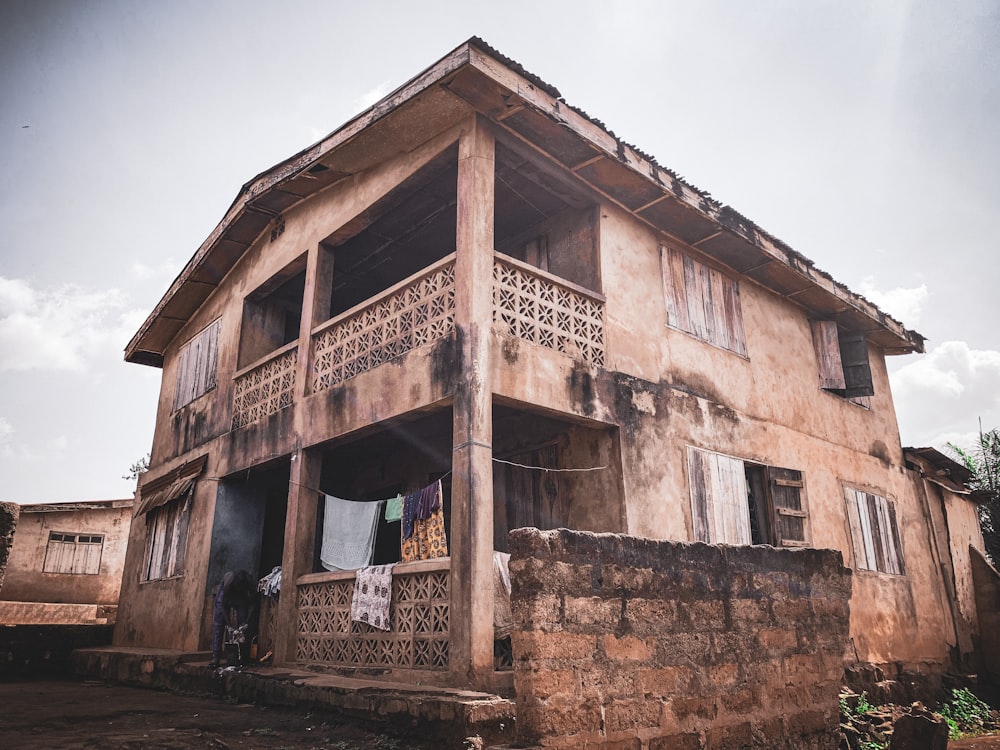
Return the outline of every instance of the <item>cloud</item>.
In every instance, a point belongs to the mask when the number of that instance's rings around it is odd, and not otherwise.
[[[941,344],[924,355],[901,367],[890,375],[903,445],[932,445],[941,448],[947,441],[963,445],[978,433],[979,418],[983,419],[983,428],[987,430],[1000,425],[1000,351],[971,349],[965,341],[949,341]]]
[[[117,289],[91,290],[72,284],[46,289],[36,289],[26,280],[0,277],[0,372],[42,370],[82,371],[93,361],[113,355],[119,358],[124,345],[142,320],[141,312],[127,308],[127,297]]]
[[[12,452],[11,441],[14,432],[14,428],[6,418],[0,416],[0,456],[7,456]]]
[[[161,263],[153,265],[148,265],[140,261],[136,260],[132,262],[131,270],[133,275],[136,279],[141,281],[156,280],[172,280],[178,275],[179,269],[178,263],[171,258],[168,258]]]
[[[358,111],[366,110],[384,97],[392,90],[390,80],[385,80],[361,95],[354,101],[354,109]]]
[[[882,310],[912,328],[918,325],[924,306],[930,295],[926,283],[914,288],[899,287],[886,291],[881,291],[876,288],[874,276],[867,276],[862,281],[860,287],[861,294],[875,304]]]

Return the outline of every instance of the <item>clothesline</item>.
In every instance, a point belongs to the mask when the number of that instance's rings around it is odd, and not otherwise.
[[[557,473],[572,472],[588,472],[604,470],[608,468],[607,466],[582,467],[578,468],[555,468],[522,464],[497,458],[492,458],[493,462],[512,466],[525,469]],[[312,487],[289,479],[289,483],[322,494],[327,494],[321,489]],[[437,479],[442,480],[449,475],[453,473],[453,470],[448,470]],[[368,501],[371,502],[379,502],[377,501]]]

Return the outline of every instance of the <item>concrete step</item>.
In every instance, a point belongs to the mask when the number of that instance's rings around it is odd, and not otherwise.
[[[515,735],[515,705],[513,701],[494,694],[440,687],[351,678],[329,673],[256,665],[241,670],[209,668],[207,654],[190,654],[178,650],[118,647],[82,648],[73,652],[73,670],[80,676],[179,692],[202,692],[243,702],[324,710],[366,724],[377,726],[379,730],[391,734],[418,733],[423,736],[440,738],[448,747],[465,748],[465,738],[480,737],[485,745],[514,741]]]

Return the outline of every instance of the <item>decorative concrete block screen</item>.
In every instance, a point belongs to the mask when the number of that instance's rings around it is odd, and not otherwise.
[[[298,586],[299,605],[297,649],[296,659],[299,663],[359,668],[447,670],[449,666],[450,559],[441,559],[397,565],[393,572],[390,616],[392,631],[383,631],[350,619],[350,614],[355,578],[353,572],[309,574],[300,578]]]
[[[237,376],[235,380],[234,389],[233,428],[237,429],[277,412],[293,403],[297,362],[297,349],[294,344],[275,353],[271,358],[250,370]]]
[[[619,535],[554,530],[518,529],[510,533],[518,742],[557,748],[599,748],[664,750],[762,748],[785,750],[836,750],[839,737],[838,696],[849,629],[850,570],[843,566],[840,553],[830,550],[716,546],[699,543],[660,542]]]
[[[313,332],[314,372],[311,388],[313,393],[325,390],[418,347],[450,335],[455,327],[455,281],[454,258],[452,254],[354,310],[350,310],[328,321]]]
[[[604,303],[601,296],[509,258],[496,258],[494,266],[494,326],[498,331],[568,355],[581,358],[592,365],[603,366],[605,352],[603,315]]]

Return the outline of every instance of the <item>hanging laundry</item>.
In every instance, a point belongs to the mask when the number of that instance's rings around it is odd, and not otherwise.
[[[402,539],[409,539],[413,532],[414,525],[417,515],[417,511],[422,491],[408,494],[403,498],[402,522],[401,535]]]
[[[368,567],[357,569],[351,607],[351,619],[385,631],[391,630],[390,612],[393,564]]]
[[[513,628],[513,620],[511,606],[511,589],[509,573],[509,564],[510,554],[494,550],[493,557],[494,609],[493,623],[494,627],[494,639],[499,640],[509,636]]]
[[[404,528],[401,541],[401,562],[411,562],[417,560],[432,559],[449,556],[441,500],[441,483],[438,481],[417,493],[409,494],[404,502]],[[406,517],[405,502],[411,498],[415,498],[415,507],[413,511],[413,531],[408,537],[405,533]],[[420,518],[421,509],[429,515]]]
[[[274,567],[270,573],[259,580],[258,585],[258,592],[267,597],[277,598],[280,592],[282,576],[282,569],[280,565]]]
[[[401,521],[403,517],[403,505],[404,503],[402,495],[399,495],[395,498],[386,500],[384,519],[387,523]]]
[[[322,544],[320,557],[323,567],[330,571],[360,569],[370,564],[374,548],[375,534],[378,519],[383,506],[383,501],[373,502],[354,502],[326,495],[326,500]]]

